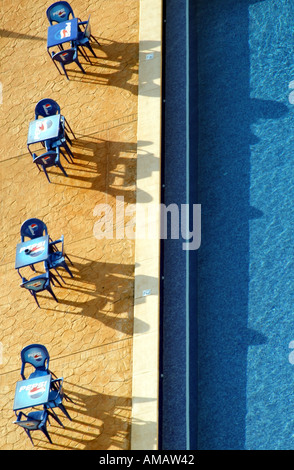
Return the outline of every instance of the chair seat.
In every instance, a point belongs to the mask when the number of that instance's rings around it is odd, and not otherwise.
[[[44,274],[37,276],[28,280],[23,277],[22,279],[23,283],[19,287],[27,289],[31,293],[40,309],[40,306],[36,294],[45,290],[49,292],[57,303],[58,301],[52,289],[51,284],[51,280],[54,285],[55,280],[60,286],[60,283],[56,277],[51,273],[46,271]]]
[[[77,39],[80,44],[82,43],[86,43],[89,42],[89,38],[85,36],[84,32],[80,31],[79,33],[78,31],[78,35]]]
[[[64,261],[64,257],[62,253],[62,252],[57,251],[50,254],[48,260],[50,265],[54,267],[55,266],[56,266],[62,261]]]
[[[46,375],[48,375],[48,370],[40,370],[38,369],[36,370],[32,373],[30,374],[29,379],[36,378]]]
[[[19,415],[17,416],[17,420],[13,423],[22,426],[20,427],[28,428],[31,430],[37,429],[39,424],[40,424],[46,415],[46,412],[43,410],[39,410],[37,411],[33,411],[27,414],[21,411]],[[27,419],[21,420],[23,416]]]
[[[67,258],[71,264],[73,264],[72,263],[68,256],[64,251],[64,248],[63,235],[60,240],[58,240],[51,244],[51,251],[50,253],[47,261],[46,262],[47,269],[54,269],[62,280],[64,281],[57,268],[61,267],[65,269],[69,275],[73,278],[73,274],[69,268],[65,260],[65,258]],[[61,242],[62,244],[62,251],[57,251],[56,247],[55,248],[55,244]],[[55,249],[56,251],[52,251]]]
[[[60,395],[59,391],[55,390],[51,390],[49,393],[48,403],[50,407],[50,402],[55,403],[61,402],[62,400],[60,396]]]

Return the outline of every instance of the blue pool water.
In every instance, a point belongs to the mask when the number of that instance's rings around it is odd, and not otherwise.
[[[294,228],[294,106],[291,94],[294,77],[294,5],[287,0],[198,0],[197,23],[198,29],[199,133],[198,157],[199,161],[199,201],[202,206],[202,244],[198,254],[198,360],[199,366],[198,389],[198,449],[230,449],[283,450],[294,449],[294,363],[292,357],[294,334],[294,271],[293,266]]]

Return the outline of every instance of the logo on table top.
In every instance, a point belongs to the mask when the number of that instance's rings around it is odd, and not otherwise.
[[[43,122],[42,122],[37,126],[39,131],[42,132],[49,129],[52,125],[52,121],[51,120],[47,120]]]
[[[42,242],[35,243],[27,246],[21,247],[19,253],[21,253],[24,251],[28,254],[33,257],[36,257],[40,255],[44,252],[45,248],[45,241],[40,241]]]
[[[34,399],[38,398],[43,395],[43,394],[46,390],[45,386],[43,385],[39,386],[38,384],[28,392],[30,397]]]
[[[46,118],[46,121],[43,121],[41,119],[39,124],[38,121],[35,128],[34,137],[35,139],[38,138],[41,133],[46,131],[51,128],[53,124],[51,119]]]
[[[66,10],[64,8],[60,8],[62,9],[57,10],[52,13],[52,16],[58,16],[60,18],[64,18],[66,15]]]
[[[69,21],[67,24],[66,22],[66,27],[62,29],[57,31],[55,35],[55,39],[60,40],[60,39],[64,39],[70,37],[71,33],[71,24]]]
[[[45,393],[46,389],[46,382],[42,381],[43,382],[36,382],[32,384],[28,385],[24,385],[20,387],[19,392],[20,393],[24,391],[28,393],[28,394],[32,399],[36,399],[40,397]]]

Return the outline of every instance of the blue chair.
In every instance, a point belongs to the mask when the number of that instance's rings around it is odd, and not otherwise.
[[[44,235],[48,235],[48,230],[46,225],[44,222],[37,218],[32,218],[28,219],[22,224],[20,229],[21,241],[24,242],[26,238],[31,239],[32,239],[44,236]]]
[[[55,285],[54,282],[55,281],[61,286],[60,282],[58,280],[55,275],[48,271],[40,275],[34,277],[28,280],[22,276],[22,284],[19,286],[26,289],[31,293],[40,309],[40,306],[37,297],[37,293],[47,290],[58,303],[58,300],[53,291],[51,284]]]
[[[101,45],[97,39],[91,34],[90,17],[89,15],[88,21],[80,22],[79,23],[79,27],[78,38],[76,42],[75,40],[75,44],[78,48],[81,47],[87,47],[92,53],[95,57],[97,57],[91,45],[90,40],[92,39],[99,45]],[[83,30],[82,30],[80,26],[83,26]]]
[[[59,138],[60,139],[52,140],[54,139],[46,140],[45,142],[46,150],[49,151],[53,151],[58,148],[63,147],[70,159],[71,163],[75,163],[74,162],[73,160],[74,156],[71,150],[66,141],[68,139],[65,134],[64,136]],[[62,153],[64,156],[63,152]]]
[[[58,407],[65,415],[68,419],[72,421],[72,419],[69,414],[62,402],[63,402],[63,398],[64,398],[69,401],[73,402],[68,396],[64,394],[63,387],[63,378],[57,378],[59,379],[52,380],[51,383],[52,390],[50,390],[49,395],[48,402],[44,405],[46,409],[51,409],[54,413],[54,408]]]
[[[33,161],[37,166],[39,170],[43,170],[46,176],[49,183],[50,183],[50,180],[46,169],[55,166],[60,168],[63,173],[66,177],[68,176],[60,161],[60,153],[64,156],[67,161],[69,162],[64,153],[61,151],[59,146],[57,146],[54,150],[50,150],[45,153],[38,156],[36,153],[33,153]]]
[[[84,69],[79,61],[78,56],[78,52],[77,47],[73,47],[68,49],[60,51],[56,53],[53,50],[51,54],[52,59],[55,63],[58,69],[60,74],[61,74],[60,70],[55,62],[59,63],[66,76],[67,79],[70,80],[69,79],[65,66],[70,64],[74,62],[79,66],[83,73],[86,73]]]
[[[66,21],[71,18],[70,17],[70,16],[75,17],[73,10],[69,3],[65,1],[57,1],[47,8],[46,14],[50,25],[61,22]]]
[[[16,412],[17,420],[13,422],[24,429],[30,440],[33,446],[34,446],[33,440],[31,434],[32,431],[41,430],[51,444],[52,441],[47,430],[47,421],[49,421],[49,415],[59,424],[64,427],[58,417],[46,409],[38,411],[33,411],[27,414],[21,411],[17,414]],[[25,419],[21,419],[24,417]]]
[[[45,263],[46,269],[51,270],[49,269],[54,269],[59,276],[63,281],[64,283],[64,280],[58,271],[58,268],[62,267],[63,268],[67,271],[69,275],[73,278],[73,275],[66,262],[65,257],[70,263],[73,266],[72,262],[64,250],[64,236],[62,235],[59,240],[53,241],[55,242],[50,243],[49,248],[49,250],[52,245],[54,247],[54,251],[52,250],[48,258]],[[59,243],[63,244],[62,245],[60,250],[59,252],[55,245]]]
[[[29,378],[35,378],[42,375],[53,374],[49,369],[49,365],[50,357],[47,349],[44,345],[38,344],[30,344],[22,349],[21,354],[21,358],[22,364],[20,373],[23,380],[26,380],[25,372],[25,368],[27,364],[31,365],[35,368],[34,372],[30,374]]]

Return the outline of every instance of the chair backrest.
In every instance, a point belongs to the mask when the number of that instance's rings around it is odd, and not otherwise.
[[[67,21],[69,18],[71,14],[74,19],[75,16],[72,8],[68,2],[64,1],[58,1],[49,6],[46,12],[47,17],[50,24],[59,23],[65,21]]]
[[[24,373],[26,364],[30,364],[34,367],[36,371],[43,371],[49,373],[49,363],[50,357],[47,349],[44,345],[38,344],[32,344],[23,348],[21,352],[21,358],[22,364],[21,371],[21,375],[25,380]],[[34,376],[31,374],[31,379]]]
[[[90,16],[89,16],[87,24],[85,28],[84,33],[85,37],[90,38],[91,34],[90,18]]]
[[[74,61],[76,54],[76,49],[72,48],[68,48],[70,49],[63,50],[58,52],[53,55],[52,54],[52,59],[57,61],[63,64],[64,65],[72,63]]]
[[[40,100],[37,104],[35,108],[35,119],[38,119],[39,116],[44,117],[60,114],[60,107],[57,102],[51,99],[49,99],[45,98],[45,99]]]
[[[25,241],[25,237],[32,239],[40,237],[44,235],[48,235],[48,232],[47,227],[45,223],[39,219],[35,218],[30,218],[25,221],[22,225],[20,230],[21,238],[21,242]]]

